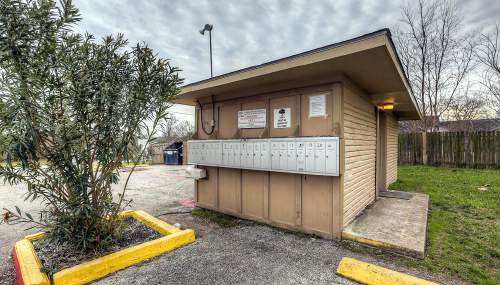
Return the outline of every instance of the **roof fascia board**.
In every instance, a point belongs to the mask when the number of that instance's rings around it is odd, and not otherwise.
[[[361,38],[357,39],[356,41],[348,42],[344,44],[315,52],[303,54],[276,61],[276,62],[234,72],[226,75],[222,75],[221,78],[214,79],[203,82],[195,83],[182,87],[182,91],[180,95],[191,92],[205,89],[227,84],[247,79],[254,77],[261,76],[288,69],[298,67],[332,59],[346,55],[381,46],[386,45],[387,32],[375,34],[369,37]]]
[[[411,100],[414,105],[420,119],[422,119],[422,116],[420,108],[415,99],[411,86],[405,73],[402,68],[402,65],[398,55],[397,54],[394,44],[391,38],[392,37],[386,37],[386,44],[387,51],[389,54],[392,60],[394,66],[397,71],[399,76],[405,87],[406,88]]]

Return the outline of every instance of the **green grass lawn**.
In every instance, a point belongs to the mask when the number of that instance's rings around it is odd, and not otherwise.
[[[475,284],[500,284],[500,170],[455,169],[418,166],[399,166],[399,179],[389,189],[413,192],[420,192],[429,194],[431,200],[427,242],[427,253],[425,260],[398,260],[410,266],[425,269],[435,272],[446,273],[456,278]],[[477,189],[484,186],[483,191]]]

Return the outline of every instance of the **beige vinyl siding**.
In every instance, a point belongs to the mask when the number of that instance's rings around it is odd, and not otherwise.
[[[375,195],[375,175],[376,153],[376,118],[374,106],[363,97],[365,95],[345,84],[344,91],[344,123],[345,157],[344,190],[344,217],[343,222],[344,226],[348,224],[369,204],[374,201]]]
[[[396,117],[391,114],[387,114],[386,119],[387,117],[386,124],[386,147],[387,145],[386,152],[386,187],[393,183],[397,180],[397,172],[398,150],[398,123]]]

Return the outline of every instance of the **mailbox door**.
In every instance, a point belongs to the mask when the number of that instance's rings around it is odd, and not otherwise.
[[[222,163],[222,141],[221,143],[220,141],[215,144],[215,152],[216,158],[214,163],[217,165],[221,165]]]
[[[295,142],[292,141],[287,143],[287,170],[292,171],[296,171],[296,163],[297,159],[296,155]]]
[[[227,142],[224,142],[223,145],[223,154],[222,152],[223,159],[223,163],[221,163],[225,166],[228,166],[232,164],[231,162],[232,160],[232,147],[231,143]]]
[[[271,144],[271,168],[274,169],[279,169],[279,161],[280,163],[279,154],[279,150],[280,152],[279,146],[279,142],[275,141],[272,141]]]
[[[313,141],[306,141],[305,145],[306,145],[305,164],[305,171],[308,172],[314,172],[314,160],[315,162],[314,155],[315,155],[314,151],[314,147],[315,145]]]
[[[325,158],[326,162],[325,171],[328,174],[338,174],[338,141],[332,141],[334,140],[326,142],[326,151]]]
[[[325,171],[325,142],[323,141],[319,141],[315,142],[315,154],[314,159],[315,157],[315,163],[314,172],[319,173],[324,173]]]
[[[261,154],[260,143],[258,142],[254,142],[252,143],[253,147],[253,168],[260,169],[261,167]]]
[[[270,167],[269,158],[270,160],[269,143],[267,142],[260,142],[260,146],[261,166],[262,169],[269,169]]]
[[[235,167],[240,167],[241,165],[241,143],[239,142],[234,142],[233,144],[232,142],[233,148],[233,158],[234,156],[233,165]]]
[[[296,167],[297,171],[301,172],[305,171],[306,164],[305,157],[306,150],[305,143],[302,141],[298,141],[300,142],[296,142],[296,156],[297,158],[296,163]]]
[[[243,142],[240,145],[241,150],[240,148],[241,166],[242,168],[246,168],[248,167],[247,154],[247,144]]]
[[[253,168],[253,143],[247,142],[245,143],[246,151],[246,167],[249,168]]]
[[[210,165],[213,165],[214,156],[213,149],[213,142],[207,142],[206,144],[205,142],[206,154],[206,163]]]
[[[286,141],[283,141],[279,143],[280,150],[279,148],[279,169],[282,170],[286,170],[287,168],[287,149],[288,145]]]

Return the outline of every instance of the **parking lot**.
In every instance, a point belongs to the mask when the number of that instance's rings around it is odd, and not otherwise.
[[[247,221],[237,220],[234,227],[222,227],[208,220],[192,216],[190,212],[192,208],[186,207],[193,196],[193,181],[185,176],[183,167],[159,165],[140,168],[132,175],[126,197],[134,200],[131,209],[142,209],[170,223],[180,223],[182,227],[195,229],[198,241],[141,264],[122,270],[95,283],[100,284],[179,284],[250,283],[254,284],[271,283],[287,284],[292,283],[307,283],[356,284],[335,274],[338,263],[342,257],[349,256],[421,277],[443,283],[449,283],[438,277],[400,267],[388,261],[379,260],[364,254],[360,250],[352,251],[341,242],[319,239],[311,236],[292,233]],[[1,284],[13,284],[13,274],[10,255],[13,243],[28,233],[22,229],[27,225],[10,226],[0,223],[0,276]],[[23,202],[24,185],[12,186],[0,184],[0,208],[12,208],[17,205],[24,210],[35,211],[41,207],[38,203]],[[116,190],[121,189],[121,184],[117,184]]]

